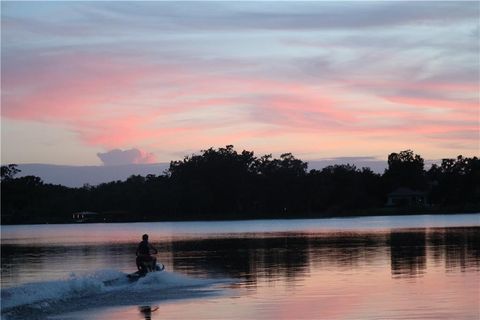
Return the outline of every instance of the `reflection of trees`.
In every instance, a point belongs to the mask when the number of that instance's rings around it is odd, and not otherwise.
[[[414,277],[423,274],[426,268],[427,254],[427,250],[431,260],[436,267],[444,266],[447,272],[457,270],[464,271],[470,268],[480,269],[480,248],[477,243],[480,243],[480,228],[476,227],[467,227],[463,228],[445,228],[425,229],[414,231],[392,231],[389,240],[391,252],[391,262],[392,272],[393,276]]]
[[[306,238],[300,237],[277,237],[253,238],[233,238],[211,239],[177,241],[172,244],[174,268],[190,274],[201,274],[216,275],[223,274],[227,276],[245,278],[248,282],[255,283],[258,277],[269,279],[280,277],[292,278],[299,274],[304,274],[308,265],[308,242]]]
[[[172,243],[174,269],[193,275],[223,275],[235,278],[244,278],[249,283],[254,284],[259,280],[272,281],[281,278],[291,281],[308,273],[311,265],[328,268],[351,268],[362,263],[368,263],[374,260],[374,256],[379,254],[385,242],[384,236],[359,234],[349,234],[341,233],[335,234],[329,233],[321,236],[304,234],[298,235],[289,234],[281,236],[277,235],[270,237],[260,237],[253,235],[247,238],[221,238],[177,241]]]
[[[428,234],[428,243],[431,250],[433,259],[437,265],[441,264],[444,260],[446,271],[453,271],[457,269],[464,271],[469,268],[480,269],[480,246],[478,245],[480,242],[480,232],[479,228],[451,228],[445,229],[443,228],[435,229]]]
[[[415,231],[405,232],[393,230],[390,234],[389,242],[391,254],[391,271],[394,276],[405,277],[415,277],[423,274],[426,268],[426,229],[419,231]]]
[[[314,251],[314,264],[324,268],[349,269],[354,268],[363,264],[367,264],[374,263],[378,256],[384,255],[385,242],[385,238],[384,234],[349,233],[337,233],[333,234],[324,234],[323,236],[314,238],[312,247]]]

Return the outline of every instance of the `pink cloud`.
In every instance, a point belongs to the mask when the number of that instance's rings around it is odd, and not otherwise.
[[[389,96],[385,98],[388,100],[395,103],[412,105],[420,108],[425,107],[446,108],[456,110],[460,109],[475,110],[479,105],[478,100],[477,102],[469,101],[458,99],[454,101],[450,100],[441,99],[425,98],[420,97],[398,96]]]
[[[131,87],[146,72],[141,68],[127,68],[114,62],[106,57],[100,55],[86,54],[47,54],[39,56],[27,56],[24,61],[14,59],[13,63],[28,63],[29,68],[20,67],[7,69],[4,79],[5,101],[2,112],[5,116],[18,119],[33,119],[41,121],[76,119],[80,117],[88,117],[95,113],[97,107],[103,104],[119,101],[131,92]]]
[[[318,134],[334,134],[340,136],[399,138],[403,134],[426,136],[479,129],[466,123],[478,105],[468,100],[414,97],[401,94],[402,90],[415,90],[429,93],[434,90],[443,89],[443,93],[470,92],[470,85],[426,82],[419,85],[397,82],[347,82],[341,87],[336,82],[320,84],[299,82],[295,80],[278,80],[251,74],[238,74],[234,76],[196,66],[185,67],[145,61],[128,56],[113,58],[106,54],[80,53],[53,53],[13,58],[11,66],[5,70],[2,115],[9,118],[66,124],[87,144],[109,149],[139,145],[157,148],[199,149],[214,145],[236,144],[247,145],[253,139],[270,139],[296,135],[302,139],[296,143],[282,142],[287,148],[315,139]],[[419,107],[414,110],[394,108],[393,104]],[[363,101],[354,100],[358,92],[362,93]],[[347,138],[342,148],[349,147]],[[28,61],[28,68],[21,64]]]

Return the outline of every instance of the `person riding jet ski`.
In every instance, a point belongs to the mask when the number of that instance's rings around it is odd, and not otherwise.
[[[142,237],[142,241],[139,244],[136,251],[136,263],[138,271],[145,272],[154,271],[156,268],[156,257],[150,254],[157,254],[158,250],[151,245],[148,241],[148,234],[144,234]]]

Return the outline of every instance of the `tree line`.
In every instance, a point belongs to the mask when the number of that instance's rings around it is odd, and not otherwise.
[[[223,148],[211,148],[170,163],[169,169],[157,175],[134,175],[123,181],[113,181],[95,186],[85,185],[79,189],[45,183],[39,177],[33,176],[15,177],[20,172],[15,164],[1,166],[1,197],[2,223],[56,223],[72,221],[72,213],[82,211],[98,212],[105,221],[146,221],[275,218],[298,218],[332,216],[351,216],[376,214],[470,212],[480,212],[480,161],[476,156],[471,158],[460,156],[454,159],[445,159],[426,170],[423,158],[409,149],[388,155],[388,167],[383,174],[374,173],[370,168],[358,168],[351,164],[329,166],[320,170],[308,170],[308,163],[296,158],[290,153],[283,154],[277,159],[268,154],[257,158],[252,151],[237,152],[231,144]],[[396,207],[385,207],[390,193],[400,189],[425,193],[427,202],[415,205],[399,203]]]

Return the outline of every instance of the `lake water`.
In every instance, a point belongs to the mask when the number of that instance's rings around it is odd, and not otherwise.
[[[1,285],[2,319],[307,319],[479,319],[480,247],[480,214],[466,215],[371,217],[340,219],[146,223],[45,225],[1,226]],[[151,243],[159,249],[157,257],[166,267],[166,271],[150,274],[135,283],[128,283],[125,275],[135,271],[134,253],[142,233],[149,233]]]

